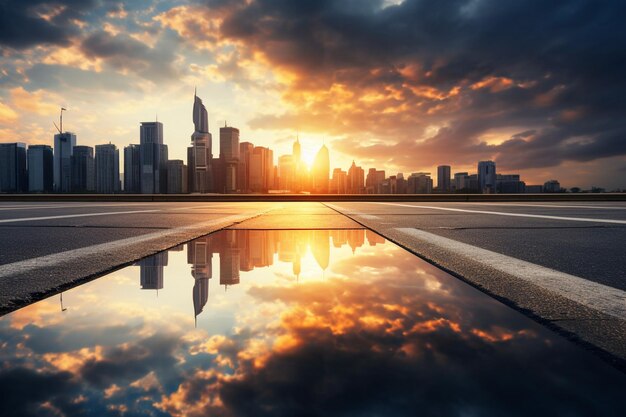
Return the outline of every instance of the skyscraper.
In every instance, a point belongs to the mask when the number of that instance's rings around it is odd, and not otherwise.
[[[323,145],[316,155],[314,160],[311,175],[313,193],[328,193],[329,185],[330,168],[329,157],[329,152],[327,147]]]
[[[188,192],[188,183],[187,179],[188,169],[184,164],[182,160],[169,160],[167,167],[167,192],[171,194],[179,194]]]
[[[348,176],[347,172],[339,168],[334,168],[332,176],[330,183],[329,192],[335,194],[346,194],[348,185]]]
[[[268,161],[271,161],[270,150],[264,147],[254,147],[250,160],[250,175],[249,184],[251,192],[267,192],[270,181],[272,167],[268,166]]]
[[[89,146],[75,146],[71,158],[71,178],[72,182],[70,191],[83,193],[95,191],[95,165],[93,148]]]
[[[141,193],[141,177],[140,154],[140,145],[135,144],[131,144],[124,148],[124,191],[127,193]]]
[[[497,178],[496,173],[496,166],[495,162],[491,161],[480,161],[478,164],[478,180],[479,192],[484,193],[495,193],[496,191]]]
[[[444,193],[449,193],[451,190],[451,167],[447,165],[441,165],[437,167],[437,188],[439,192]]]
[[[159,122],[142,122],[140,128],[140,156],[141,178],[141,193],[162,193],[166,192],[167,180],[167,167],[168,153],[167,146],[163,144],[163,125]]]
[[[237,175],[239,159],[239,130],[233,127],[224,126],[220,128],[220,158],[224,175],[224,189],[218,191],[227,193],[231,193],[237,191]]]
[[[76,135],[70,132],[65,132],[54,135],[54,190],[57,192],[70,192],[72,184],[71,177],[71,157],[73,153],[73,149],[76,145]]]
[[[30,145],[27,150],[28,168],[28,192],[41,192],[48,193],[53,191],[53,150],[51,146],[45,145]]]
[[[190,192],[194,192],[205,193],[213,190],[213,178],[211,166],[212,156],[212,136],[209,132],[208,117],[208,113],[200,98],[194,93],[194,99],[193,112],[192,116],[194,125],[194,131],[191,137],[191,145],[188,149],[188,163]]]
[[[108,143],[110,144],[95,145],[95,153],[96,191],[99,193],[112,193],[119,192],[120,187],[119,174],[119,151],[114,144]]]
[[[352,194],[360,194],[364,192],[365,186],[365,177],[364,170],[360,167],[356,166],[355,162],[353,161],[351,166],[348,171],[348,175],[347,179],[348,183],[346,192]]]
[[[253,143],[247,142],[241,142],[240,145],[240,156],[238,168],[238,188],[241,192],[246,193],[250,191],[250,162],[254,147]]]
[[[279,184],[278,188],[282,190],[294,191],[295,173],[295,166],[292,155],[283,155],[278,158],[278,168]]]
[[[0,192],[26,192],[28,189],[28,180],[26,162],[26,147],[25,143],[15,142],[17,143],[0,143]]]

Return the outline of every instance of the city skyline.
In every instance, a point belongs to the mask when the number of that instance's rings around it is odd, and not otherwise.
[[[554,178],[542,184],[533,185],[525,183],[519,174],[503,174],[498,172],[494,161],[479,161],[475,175],[468,172],[455,172],[453,179],[451,165],[437,165],[436,187],[430,172],[411,170],[410,174],[398,173],[393,175],[384,169],[369,168],[367,172],[353,160],[347,171],[331,166],[329,150],[324,141],[308,167],[303,157],[299,134],[293,143],[291,153],[274,157],[274,151],[270,148],[240,141],[240,130],[225,123],[219,130],[219,154],[213,157],[213,137],[209,130],[208,111],[194,88],[192,115],[193,130],[186,160],[170,159],[168,146],[164,139],[164,124],[158,121],[140,123],[139,144],[129,144],[123,148],[123,159],[120,164],[120,152],[114,144],[99,144],[92,147],[79,144],[76,133],[63,130],[63,113],[67,108],[60,108],[58,133],[54,135],[53,164],[46,168],[35,165],[43,161],[34,157],[47,145],[29,145],[27,152],[25,143],[0,143],[0,158],[3,162],[3,168],[0,172],[0,192],[25,192],[90,193],[108,194],[121,192],[139,194],[224,193],[264,193],[277,192],[325,194],[429,194],[433,192],[444,193],[556,193],[568,191]],[[52,189],[42,187],[41,182],[49,182],[52,177]],[[603,192],[604,188],[592,187],[591,192]],[[573,186],[571,192],[586,191]],[[32,167],[37,175],[29,173]]]
[[[460,171],[470,171],[478,160],[494,160],[503,171],[519,173],[531,183],[558,177],[564,186],[624,188],[625,152],[623,146],[622,99],[623,83],[610,56],[622,57],[621,38],[595,28],[620,27],[611,8],[584,1],[575,4],[505,5],[492,1],[463,1],[441,4],[412,1],[367,1],[359,8],[349,3],[324,2],[289,7],[279,2],[143,2],[129,3],[75,2],[63,0],[54,3],[36,2],[31,5],[10,2],[6,9],[13,23],[0,39],[3,49],[0,79],[0,134],[2,141],[47,144],[60,106],[68,108],[66,130],[79,132],[84,146],[110,142],[119,148],[135,142],[136,120],[154,120],[156,114],[164,124],[171,159],[185,159],[188,145],[189,92],[196,85],[206,98],[210,126],[233,125],[242,130],[241,139],[272,148],[277,155],[288,154],[295,131],[300,133],[304,160],[310,163],[322,141],[332,149],[330,166],[348,167],[354,158],[362,166],[384,166],[389,172],[408,172],[414,167],[434,173],[437,165],[451,165]],[[271,26],[272,16],[289,24],[279,27]],[[450,31],[431,31],[427,27],[446,27]],[[352,23],[344,26],[333,23],[343,19]],[[519,31],[534,34],[520,40]],[[288,27],[308,29],[291,33]],[[249,33],[236,28],[249,27]],[[566,40],[554,43],[552,37]]]

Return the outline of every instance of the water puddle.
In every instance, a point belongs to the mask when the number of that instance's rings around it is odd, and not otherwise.
[[[43,415],[308,416],[521,415],[620,415],[626,407],[626,376],[587,352],[375,234],[361,230],[290,231],[228,230],[174,248],[84,285],[19,310],[0,318],[0,391],[0,415]]]

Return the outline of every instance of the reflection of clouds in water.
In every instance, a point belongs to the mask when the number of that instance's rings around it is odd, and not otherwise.
[[[15,410],[20,414],[50,414],[54,409],[73,416],[89,409],[92,415],[162,412],[180,416],[293,415],[485,415],[577,414],[580,409],[600,414],[619,409],[623,380],[563,343],[519,315],[393,245],[364,246],[353,254],[350,244],[344,252],[333,246],[351,239],[349,234],[333,235],[325,280],[290,281],[283,278],[292,266],[245,272],[235,293],[216,294],[221,309],[235,315],[232,329],[213,333],[193,328],[193,308],[183,311],[176,303],[142,305],[129,289],[123,294],[102,292],[95,303],[83,297],[71,315],[62,315],[50,299],[29,307],[0,321],[1,354],[0,388],[14,396],[0,407],[0,415]],[[256,234],[265,248],[289,249],[278,257],[293,263],[297,244],[315,241],[313,233]],[[243,263],[247,244],[236,240],[246,234],[230,233],[227,246],[242,245]],[[271,261],[271,256],[251,250],[250,264]],[[185,298],[189,304],[193,280],[180,280]],[[18,383],[31,388],[17,392],[11,384]],[[138,292],[136,278],[127,285]],[[353,237],[353,243],[366,242],[364,238]],[[99,294],[95,285],[85,292]],[[216,312],[212,302],[206,316]]]

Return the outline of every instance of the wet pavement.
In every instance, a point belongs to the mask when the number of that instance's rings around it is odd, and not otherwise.
[[[587,351],[372,232],[364,229],[324,230],[238,230],[233,228],[212,234],[142,260],[83,285],[22,308],[0,318],[0,391],[0,415],[64,415],[377,416],[529,416],[621,416],[626,408],[626,375]]]

